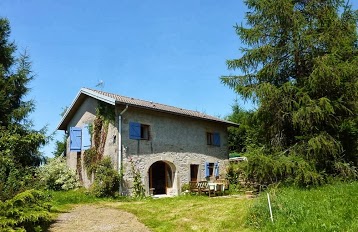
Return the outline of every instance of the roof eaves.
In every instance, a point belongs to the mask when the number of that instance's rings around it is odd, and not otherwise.
[[[214,117],[207,115],[210,117],[200,116],[191,115],[187,114],[178,112],[167,110],[155,108],[141,105],[135,104],[126,103],[118,100],[116,100],[116,104],[120,104],[132,106],[132,107],[144,109],[154,111],[166,113],[174,115],[178,115],[180,116],[192,118],[202,120],[220,123],[227,124],[231,126],[239,126],[239,124],[229,121],[218,118],[212,118]]]
[[[116,102],[114,98],[108,97],[101,94],[95,92],[89,89],[85,88],[81,88],[79,92],[77,94],[75,98],[63,116],[60,122],[57,127],[57,130],[61,130],[61,127],[63,130],[63,124],[65,121],[70,112],[72,111],[74,106],[79,99],[82,94],[89,96],[102,101],[108,103],[112,105],[115,105]]]
[[[117,104],[116,103],[116,99],[112,98],[96,92],[92,90],[85,88],[81,88],[80,92],[81,92],[96,99],[97,99],[110,104],[113,105]]]

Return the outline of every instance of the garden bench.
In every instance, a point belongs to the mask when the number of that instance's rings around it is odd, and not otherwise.
[[[204,193],[208,193],[209,197],[211,196],[211,193],[213,193],[215,197],[215,186],[211,185],[211,187],[208,182],[209,181],[199,181],[198,185],[199,189],[199,194]]]
[[[192,193],[199,193],[199,189],[198,184],[196,181],[190,181],[189,184],[189,191]]]

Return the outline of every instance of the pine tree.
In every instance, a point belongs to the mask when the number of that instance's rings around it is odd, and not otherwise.
[[[266,147],[273,151],[287,151],[291,154],[299,155],[314,165],[317,170],[335,174],[338,162],[358,164],[358,58],[358,39],[357,32],[358,12],[352,10],[351,6],[340,0],[245,0],[249,10],[246,14],[247,26],[241,25],[235,25],[236,32],[246,47],[241,48],[243,55],[239,58],[226,61],[228,68],[232,70],[239,70],[238,75],[222,76],[222,82],[232,88],[244,98],[253,100],[258,106],[257,114],[260,120]]]
[[[39,131],[32,129],[32,124],[28,117],[29,113],[34,110],[34,101],[25,101],[24,98],[29,91],[28,84],[33,78],[28,55],[26,53],[15,58],[16,47],[13,42],[9,42],[10,30],[10,26],[7,19],[0,18],[0,174],[1,178],[0,183],[0,200],[9,198],[26,187],[27,181],[32,177],[27,175],[32,167],[39,166],[43,159],[43,157],[39,151],[40,147],[45,144],[46,138],[44,129]]]

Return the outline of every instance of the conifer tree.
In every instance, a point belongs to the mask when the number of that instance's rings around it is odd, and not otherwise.
[[[235,25],[236,32],[245,46],[240,49],[243,54],[240,58],[227,61],[227,65],[230,70],[236,70],[237,75],[223,76],[221,79],[223,83],[233,89],[244,98],[253,100],[258,106],[257,114],[260,120],[266,147],[273,151],[279,151],[289,154],[299,155],[315,166],[318,171],[335,174],[338,162],[358,164],[358,115],[358,39],[357,32],[358,12],[353,10],[350,5],[340,0],[245,0],[249,10],[246,14],[246,25]]]
[[[14,195],[25,188],[26,183],[32,176],[26,176],[31,168],[39,165],[44,158],[39,151],[40,147],[45,144],[46,138],[44,129],[39,131],[32,129],[32,124],[28,117],[30,112],[34,111],[34,101],[24,101],[25,96],[29,91],[28,84],[33,78],[29,58],[26,53],[15,58],[16,47],[13,42],[9,42],[10,30],[8,19],[0,18],[0,174],[1,178],[0,183],[0,200],[7,199]]]

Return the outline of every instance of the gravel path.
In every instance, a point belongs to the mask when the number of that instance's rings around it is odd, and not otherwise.
[[[145,232],[150,231],[144,224],[140,223],[134,215],[127,212],[97,205],[82,205],[76,207],[67,213],[60,214],[55,223],[50,226],[49,231],[52,232],[83,232],[96,231],[100,232],[105,231],[116,232],[114,231],[129,232],[135,231],[140,232]]]

